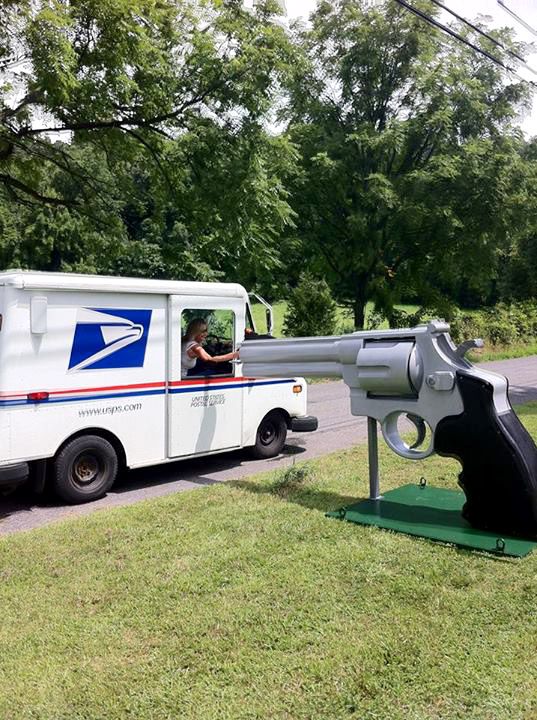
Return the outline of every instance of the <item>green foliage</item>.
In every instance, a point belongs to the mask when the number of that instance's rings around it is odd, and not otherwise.
[[[366,302],[370,300],[388,315],[402,298],[417,297],[426,304],[436,303],[442,295],[456,297],[461,288],[483,300],[498,272],[498,251],[509,243],[515,215],[523,211],[518,182],[529,172],[521,153],[523,143],[514,123],[517,110],[527,102],[527,87],[512,83],[489,61],[423,26],[422,21],[392,1],[372,3],[361,0],[320,1],[309,28],[297,30],[297,40],[303,51],[303,63],[297,66],[289,111],[289,135],[301,152],[300,168],[293,180],[292,204],[298,218],[296,233],[303,241],[302,249],[309,267],[325,273],[337,301],[353,310],[356,328],[364,327]],[[439,10],[424,2],[424,8],[433,14]],[[502,40],[509,44],[512,40],[503,33]]]
[[[526,344],[534,342],[537,338],[537,303],[533,301],[520,302],[508,304],[503,302],[489,308],[471,313],[456,312],[451,321],[451,333],[456,342],[470,338],[479,337],[483,338],[486,344],[502,347],[518,344]]]
[[[380,310],[376,310],[369,315],[368,320],[368,329],[374,330],[382,327],[387,323],[389,327],[393,329],[408,328],[413,327],[423,321],[424,315],[429,311],[419,308],[414,312],[409,312],[401,308],[394,308],[387,314]]]
[[[335,332],[336,318],[336,305],[331,295],[330,290],[325,280],[317,278],[308,273],[303,273],[300,277],[299,284],[289,293],[287,310],[284,319],[284,334],[290,336],[303,336],[330,335]]]
[[[388,318],[382,313],[374,313],[372,327],[377,328],[388,319],[391,328],[410,328],[435,318],[441,318],[450,323],[450,336],[457,343],[473,338],[482,338],[487,346],[494,348],[503,348],[520,345],[530,345],[537,341],[537,301],[528,301],[509,303],[502,302],[478,311],[463,311],[451,303],[447,303],[434,307],[420,307],[414,312],[409,312],[402,309],[394,309]]]
[[[272,104],[290,69],[293,51],[284,30],[277,22],[278,4],[268,0],[246,10],[241,3],[216,0],[120,0],[31,3],[23,0],[2,5],[7,32],[0,39],[0,72],[6,81],[0,88],[0,223],[9,220],[14,231],[0,246],[3,264],[27,267],[204,280],[245,277],[252,283],[277,274],[282,269],[276,242],[284,227],[293,220],[281,176],[293,162],[295,151],[287,140],[269,135],[264,128],[272,110]],[[16,77],[16,69],[22,62],[25,72]],[[51,128],[65,133],[50,135]]]
[[[513,205],[514,220],[508,236],[508,242],[500,257],[502,270],[497,283],[498,292],[503,299],[510,300],[520,300],[537,297],[537,275],[535,271],[537,264],[537,140],[533,138],[522,148],[522,156],[525,162],[522,166],[522,170],[516,180],[516,192]]]
[[[274,493],[283,497],[288,497],[294,492],[302,490],[305,484],[315,479],[315,473],[313,467],[309,464],[305,463],[299,464],[294,463],[279,472],[272,484],[272,488]]]
[[[248,9],[238,0],[74,0],[68,3],[9,0],[3,3],[0,61],[0,266],[206,280],[238,280],[272,300],[283,297],[303,268],[326,279],[336,301],[353,314],[353,328],[366,325],[366,302],[373,302],[382,316],[368,320],[373,325],[384,317],[397,326],[396,303],[417,301],[435,307],[446,297],[471,307],[501,299],[518,300],[537,296],[537,143],[524,143],[513,121],[528,99],[524,85],[511,83],[495,65],[423,26],[421,21],[391,0],[372,3],[367,0],[319,1],[310,27],[296,26],[290,36],[278,22],[278,3],[265,0]],[[277,120],[288,122],[283,136],[273,132]],[[438,12],[427,0],[418,1],[427,12]],[[513,40],[503,31],[497,36],[509,45]]]

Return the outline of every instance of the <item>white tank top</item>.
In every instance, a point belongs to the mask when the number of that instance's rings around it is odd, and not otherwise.
[[[181,358],[181,377],[183,378],[187,377],[187,371],[195,367],[197,361],[197,357],[192,358],[188,354],[188,350],[199,344],[194,340],[190,340],[182,343]]]

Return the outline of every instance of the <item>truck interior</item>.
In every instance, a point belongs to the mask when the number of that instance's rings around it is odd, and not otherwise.
[[[183,342],[189,324],[193,319],[203,319],[207,325],[208,335],[203,343],[203,347],[209,355],[214,356],[222,355],[231,352],[235,349],[235,314],[232,310],[214,309],[193,309],[184,309],[181,315],[181,326]],[[212,376],[234,376],[234,365],[230,362],[211,363],[198,358],[195,367],[187,371],[187,378],[196,378]]]

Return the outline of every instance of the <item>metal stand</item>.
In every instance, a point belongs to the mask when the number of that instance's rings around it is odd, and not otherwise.
[[[380,492],[378,452],[377,422],[374,418],[368,417],[368,445],[369,467],[369,481],[370,489],[369,500],[378,500],[382,499]]]

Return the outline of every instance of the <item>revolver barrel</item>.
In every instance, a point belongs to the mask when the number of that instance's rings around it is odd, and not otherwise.
[[[243,364],[243,372],[246,376],[257,377],[271,377],[300,376],[304,375],[312,377],[343,377],[339,351],[339,336],[334,337],[316,337],[285,339],[250,340],[242,344],[240,351],[240,358]]]
[[[255,377],[297,376],[320,377],[343,377],[350,387],[360,388],[368,393],[380,395],[413,396],[419,391],[423,377],[422,365],[417,347],[413,338],[374,338],[371,333],[359,333],[337,336],[246,341],[241,348],[240,355],[245,375]]]

